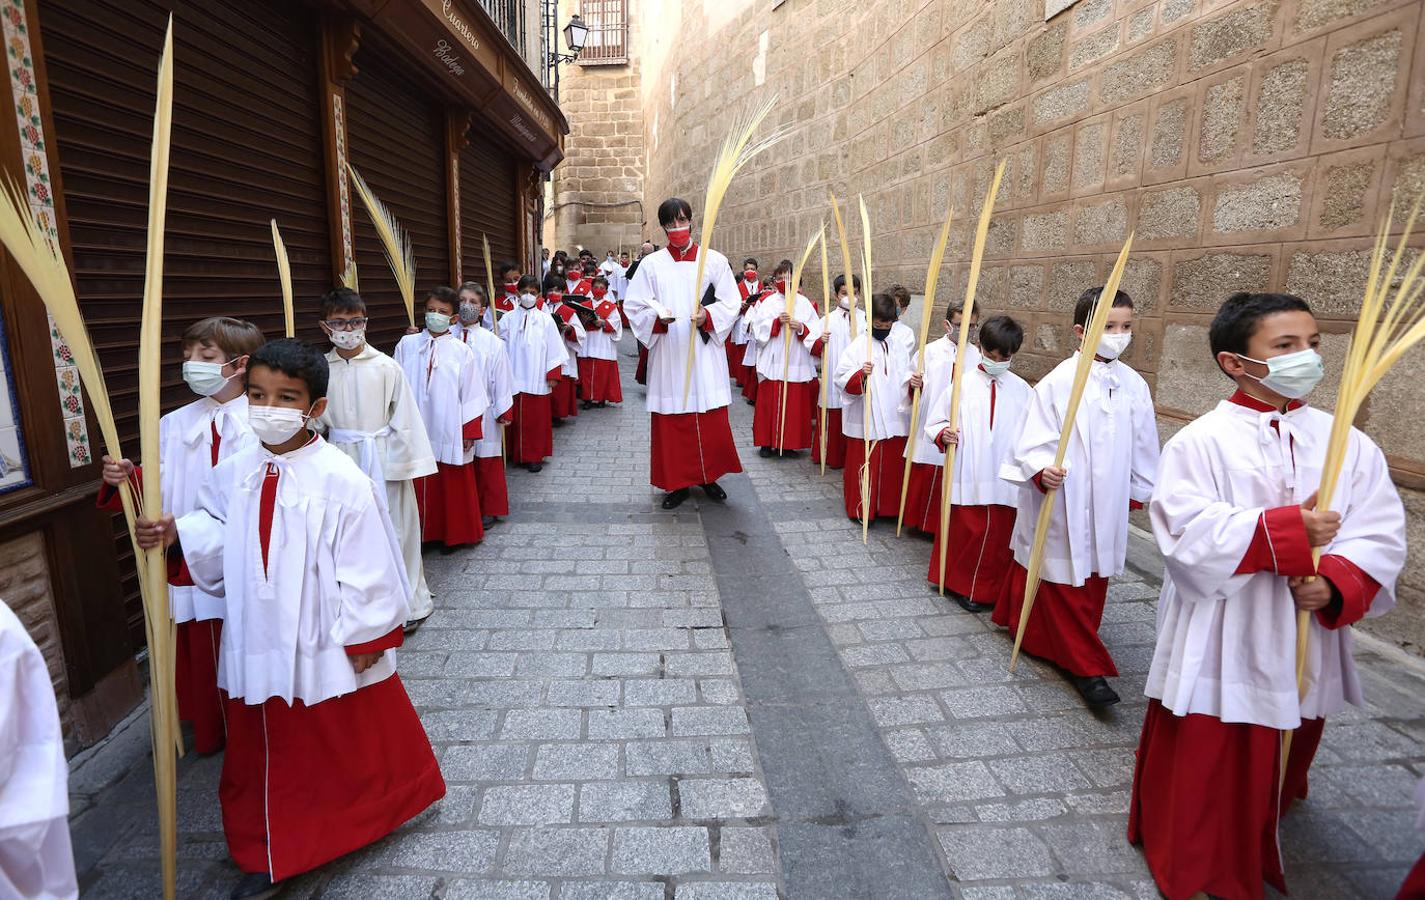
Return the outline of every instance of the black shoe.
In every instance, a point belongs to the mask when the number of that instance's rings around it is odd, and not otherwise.
[[[715,482],[700,485],[700,487],[708,498],[718,502],[724,501],[727,496],[726,492]]]
[[[951,592],[946,592],[951,594],[952,599],[964,610],[971,613],[982,613],[988,611],[992,611],[994,608],[993,604],[985,604],[974,601],[962,595]]]
[[[608,405],[607,401],[599,401],[594,404],[597,408],[606,408]]]
[[[751,405],[755,406],[755,400],[750,398],[746,398],[745,402],[749,405]]]
[[[687,488],[681,488],[665,495],[661,504],[661,509],[670,510],[677,508],[690,496],[690,490]]]
[[[564,427],[566,423],[563,418],[552,418],[552,427]]]
[[[793,449],[787,449],[782,451],[782,455],[788,458],[799,458],[800,454],[800,451]]]
[[[492,516],[482,516],[481,524],[483,528],[488,529],[492,527],[499,522],[499,518]]]
[[[758,450],[760,458],[771,458],[776,456],[776,451],[770,447],[762,447]]]
[[[592,409],[594,405],[591,401],[586,400],[581,403],[581,409],[586,411]]]
[[[268,873],[246,873],[234,888],[230,895],[231,900],[263,900],[274,896],[281,891],[283,886],[281,882],[274,883]]]
[[[1069,676],[1071,682],[1080,693],[1086,704],[1092,707],[1104,707],[1119,703],[1121,698],[1111,687],[1103,676]]]
[[[529,473],[537,473],[541,471],[543,467],[543,463],[527,463],[524,467]]]

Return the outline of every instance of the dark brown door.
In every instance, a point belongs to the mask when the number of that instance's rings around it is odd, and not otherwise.
[[[446,211],[445,125],[443,109],[430,99],[432,94],[391,65],[401,55],[382,46],[374,37],[364,42],[355,60],[360,73],[347,85],[348,141],[351,163],[411,235],[415,262],[416,316],[419,325],[426,291],[450,281],[449,241]],[[389,353],[407,326],[405,309],[368,214],[357,197],[352,198],[355,252],[361,291],[373,318],[367,332],[373,344]]]
[[[463,275],[466,280],[485,284],[486,276],[482,234],[489,237],[492,270],[504,261],[518,261],[517,163],[511,154],[482,133],[478,125],[468,131],[469,143],[460,153],[460,190]],[[499,271],[494,271],[498,291]]]
[[[125,450],[137,454],[137,350],[145,258],[150,147],[157,64],[168,14],[174,13],[175,82],[164,284],[165,408],[170,409],[194,399],[181,380],[179,337],[186,326],[203,317],[222,315],[250,319],[270,338],[281,337],[284,321],[268,220],[278,218],[293,267],[299,336],[317,337],[315,301],[330,283],[315,26],[303,5],[282,0],[177,0],[65,0],[42,5],[40,17],[78,294],[103,365]],[[127,535],[117,541],[134,644],[143,645],[143,630]]]

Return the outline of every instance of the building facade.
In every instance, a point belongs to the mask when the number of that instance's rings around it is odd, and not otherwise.
[[[772,94],[779,98],[770,125],[790,127],[790,136],[739,175],[722,210],[713,243],[731,256],[790,257],[828,216],[828,192],[850,201],[862,194],[871,212],[878,286],[897,280],[918,291],[947,205],[957,214],[940,297],[962,297],[972,224],[996,163],[1007,162],[977,301],[986,312],[1008,312],[1024,322],[1029,338],[1016,369],[1035,379],[1073,350],[1069,310],[1082,289],[1101,280],[1130,230],[1136,247],[1124,284],[1139,306],[1135,340],[1126,357],[1153,385],[1163,438],[1222,398],[1229,387],[1207,352],[1206,328],[1220,301],[1235,290],[1287,290],[1310,299],[1323,325],[1328,370],[1337,373],[1362,290],[1371,237],[1389,210],[1397,230],[1425,183],[1425,4],[1418,0],[743,0],[703,3],[639,0],[637,58],[646,159],[641,195],[645,211],[672,194],[700,204],[716,149],[738,112]],[[1425,648],[1425,431],[1425,398],[1415,385],[1425,373],[1425,357],[1416,352],[1382,382],[1360,424],[1383,446],[1410,513],[1412,555],[1401,585],[1399,611],[1363,627],[1413,650]],[[567,152],[581,158],[591,140],[576,125]],[[1335,400],[1329,381],[1312,398],[1326,408]]]
[[[531,265],[538,255],[542,177],[561,160],[566,121],[543,86],[538,4],[457,0],[257,0],[236,4],[212,0],[0,0],[12,107],[0,124],[0,161],[66,254],[93,342],[100,354],[124,447],[137,447],[137,350],[145,252],[149,158],[156,70],[166,22],[174,16],[175,80],[164,296],[164,408],[192,399],[179,377],[179,336],[187,324],[212,314],[249,318],[272,337],[282,332],[282,312],[268,222],[277,219],[289,252],[297,302],[298,337],[321,340],[314,303],[354,263],[372,314],[371,341],[388,350],[405,331],[406,314],[369,219],[348,182],[347,162],[354,166],[409,230],[414,243],[418,289],[484,276],[482,236],[488,236],[492,256]],[[139,702],[143,626],[128,538],[122,523],[93,509],[102,452],[71,359],[21,272],[5,263],[0,294],[0,354],[5,382],[0,409],[0,597],[16,609],[47,654],[71,747],[92,743]]]

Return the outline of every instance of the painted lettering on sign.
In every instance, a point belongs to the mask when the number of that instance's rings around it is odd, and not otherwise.
[[[509,88],[511,93],[541,127],[546,132],[552,131],[552,119],[539,106],[536,100],[524,87],[518,80],[509,80]]]
[[[521,115],[517,114],[510,117],[509,121],[516,131],[530,143],[536,143],[538,139],[536,133],[532,131],[526,123]]]
[[[482,45],[479,38],[470,27],[457,13],[453,8],[452,0],[442,0],[442,12],[452,31],[456,34],[474,51],[478,51]]]
[[[453,52],[451,45],[445,39],[439,39],[433,53],[449,70],[454,75],[461,76],[466,72],[461,62],[459,56]]]

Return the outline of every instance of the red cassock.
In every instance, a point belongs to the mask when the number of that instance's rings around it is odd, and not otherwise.
[[[310,706],[273,697],[259,706],[232,699],[227,702],[229,736],[219,788],[224,830],[232,859],[243,872],[268,872],[275,882],[290,878],[378,840],[444,796],[445,786],[427,736],[397,674],[357,691]]]
[[[1169,900],[1186,900],[1201,891],[1230,900],[1261,900],[1264,881],[1285,894],[1286,888],[1277,841],[1277,822],[1293,801],[1307,796],[1307,774],[1324,730],[1324,719],[1305,720],[1294,734],[1284,782],[1278,795],[1282,733],[1275,729],[1247,723],[1225,723],[1213,716],[1200,715],[1177,716],[1150,698],[1137,756],[1128,829],[1129,842],[1141,845],[1158,886]],[[1230,803],[1232,815],[1203,815],[1205,802]]]
[[[731,340],[727,340],[724,345],[726,355],[728,361],[729,373],[739,387],[743,386],[745,374],[741,361],[746,350],[746,345],[734,344]]]
[[[1395,900],[1425,900],[1425,853],[1420,858],[1410,871],[1396,896]]]
[[[668,492],[691,486],[711,483],[728,474],[742,471],[728,419],[727,407],[723,406],[700,413],[666,414],[651,413],[651,439],[650,480],[653,486]]]
[[[513,399],[511,424],[506,432],[506,452],[509,460],[517,464],[538,463],[553,454],[551,421],[551,394],[537,395],[517,392]],[[557,367],[548,374],[550,378],[556,377],[558,371]]]
[[[934,533],[938,528],[939,508],[943,467],[925,463],[914,463],[911,468],[909,481],[905,487],[906,496],[903,525],[928,533]]]
[[[826,458],[827,466],[834,469],[839,469],[845,466],[847,439],[842,430],[842,409],[823,410],[818,407],[816,423],[814,425],[814,439],[812,449],[812,462],[821,463],[821,417],[824,413],[827,419],[826,434]]]
[[[473,464],[450,465],[438,461],[436,474],[415,479],[414,486],[422,527],[422,541],[439,541],[449,548],[478,543],[483,539],[482,516]],[[479,440],[482,435],[482,420],[478,418],[463,425],[462,434],[465,440]]]
[[[578,383],[575,377],[562,373],[562,368],[558,382],[551,391],[550,398],[552,419],[557,419],[577,417],[579,412],[578,397]],[[561,304],[554,314],[563,322],[562,331],[571,327],[570,323],[576,316],[575,310],[568,304]],[[570,346],[566,338],[566,350]],[[577,293],[571,289],[570,293]]]
[[[819,387],[818,380],[786,383],[786,413],[784,422],[781,413],[784,381],[767,379],[758,386],[753,425],[753,438],[755,446],[797,450],[806,449],[812,446],[813,430],[813,410],[817,402]]]
[[[509,515],[509,503],[504,460],[500,457],[481,457],[477,456],[473,463],[478,496],[482,515],[500,517]]]
[[[579,374],[578,385],[578,393],[581,398],[590,402],[623,402],[617,361],[582,356],[578,361]]]
[[[1108,579],[1094,574],[1078,587],[1041,580],[1022,644],[1022,651],[1046,660],[1077,676],[1116,676],[1118,672],[1110,654],[1098,634],[1106,598]],[[991,621],[1012,631],[1017,631],[1028,572],[1017,561],[1012,561]]]
[[[647,385],[647,371],[648,351],[647,347],[640,343],[638,346],[638,360],[636,368],[635,377],[636,384]]]
[[[996,605],[1003,594],[1013,565],[1013,552],[1010,544],[1016,517],[1016,508],[1002,505],[951,506],[949,529],[950,540],[946,543],[945,568],[945,589],[985,605]],[[943,538],[937,533],[931,554],[928,577],[931,584],[940,585],[936,570]]]
[[[906,437],[900,436],[876,441],[872,445],[869,502],[871,517],[896,517],[899,512]],[[844,502],[847,516],[854,519],[861,519],[861,470],[864,457],[864,443],[862,439],[848,438],[846,442],[846,455],[843,473]]]

